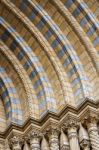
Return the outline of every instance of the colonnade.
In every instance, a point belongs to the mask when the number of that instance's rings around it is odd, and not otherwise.
[[[93,117],[88,117],[90,118],[85,118],[83,122],[78,123],[75,119],[71,119],[65,122],[62,126],[58,128],[53,126],[54,127],[49,127],[51,128],[44,133],[44,134],[36,130],[31,131],[31,132],[26,138],[22,137],[22,138],[19,137],[14,135],[10,140],[9,138],[8,146],[6,146],[6,150],[99,150],[99,138],[98,125],[97,118]],[[3,150],[2,147],[1,150]]]

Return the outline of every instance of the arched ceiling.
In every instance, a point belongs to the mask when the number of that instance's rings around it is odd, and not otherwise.
[[[0,3],[0,97],[0,111],[2,112],[0,122],[3,123],[4,129],[6,129],[6,126],[12,123],[14,123],[18,125],[22,125],[26,120],[29,116],[36,119],[41,119],[45,114],[49,112],[58,113],[67,105],[69,105],[76,108],[87,98],[93,101],[97,101],[99,98],[99,1],[97,0],[37,0],[1,0]]]

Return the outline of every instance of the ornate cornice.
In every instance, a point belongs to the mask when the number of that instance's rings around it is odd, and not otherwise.
[[[82,120],[86,119],[86,113],[87,115],[89,110],[90,112],[92,108],[92,111],[94,108],[94,112],[98,115],[97,116],[99,115],[98,109],[99,111],[98,107],[99,109],[99,102],[96,103],[91,101],[87,99],[88,100],[81,104],[78,108],[76,108],[68,106],[65,107],[59,114],[48,112],[43,118],[39,120],[35,120],[34,118],[28,118],[26,122],[25,121],[24,125],[21,125],[19,126],[13,123],[10,125],[6,131],[0,134],[1,139],[2,138],[6,138],[9,134],[10,133],[12,133],[10,132],[14,130],[18,131],[17,130],[21,133],[21,132],[25,132],[25,130],[29,127],[31,128],[32,125],[36,126],[36,128],[38,128],[42,130],[42,129],[44,125],[48,120],[52,118],[53,120],[54,122],[54,120],[57,121],[59,126],[61,125],[61,122],[64,123],[66,122],[66,119],[69,113],[72,117],[72,115],[74,116],[75,114],[76,119],[80,121],[84,121]]]

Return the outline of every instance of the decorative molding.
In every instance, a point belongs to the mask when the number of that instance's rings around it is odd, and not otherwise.
[[[46,128],[44,126],[49,119],[52,119],[51,123],[52,122],[54,122],[55,120],[56,124],[55,125],[61,126],[61,122],[62,124],[66,122],[66,117],[67,119],[66,115],[67,117],[69,113],[70,114],[69,116],[73,117],[74,113],[76,118],[79,121],[84,122],[84,119],[86,119],[86,115],[90,114],[89,110],[91,111],[92,109],[92,112],[94,108],[94,113],[96,113],[98,117],[99,113],[98,111],[99,111],[98,107],[99,109],[99,102],[95,103],[88,100],[86,101],[81,105],[77,108],[79,109],[68,106],[65,107],[60,114],[52,113],[50,112],[43,117],[43,118],[39,120],[35,120],[34,118],[28,118],[26,122],[21,126],[18,126],[15,124],[14,123],[10,125],[6,131],[2,133],[0,133],[0,137],[3,138],[4,138],[8,137],[11,132],[12,131],[14,130],[20,132],[20,134],[24,132],[25,134],[26,129],[29,128],[30,128],[30,131],[33,124],[37,129],[42,130],[42,128],[44,129]],[[46,127],[47,129],[48,127],[48,126]]]

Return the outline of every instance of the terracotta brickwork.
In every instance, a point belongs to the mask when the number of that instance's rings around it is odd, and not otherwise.
[[[1,0],[0,3],[0,150],[92,150],[99,150],[99,1],[97,0]]]

